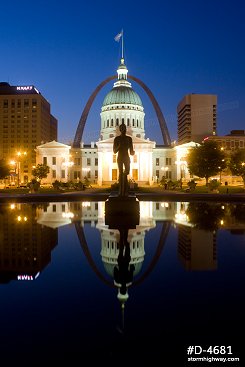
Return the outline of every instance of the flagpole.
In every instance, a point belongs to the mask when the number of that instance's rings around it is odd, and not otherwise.
[[[124,54],[123,50],[124,46],[124,42],[123,37],[124,39],[123,28],[121,34],[122,32],[122,60],[124,58]]]

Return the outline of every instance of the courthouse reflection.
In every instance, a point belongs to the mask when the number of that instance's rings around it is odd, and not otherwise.
[[[9,205],[0,205],[0,283],[6,283],[12,280],[35,280],[39,274],[47,265],[51,259],[51,252],[58,242],[58,232],[47,227],[42,226],[37,223],[36,218],[39,212],[44,210],[44,207],[40,207],[35,205],[19,204],[13,204]]]
[[[114,268],[118,266],[119,246],[119,230],[110,228],[105,223],[105,202],[78,202],[66,203],[52,203],[44,205],[32,205],[23,204],[1,205],[0,210],[0,282],[7,282],[13,279],[33,279],[50,261],[50,255],[52,250],[57,243],[59,227],[77,222],[82,227],[87,223],[101,232],[101,258],[107,274],[114,280]],[[156,202],[140,202],[140,221],[136,228],[129,228],[127,240],[129,244],[130,256],[129,266],[134,267],[133,277],[140,274],[145,255],[144,245],[146,232],[154,228],[157,222],[170,223],[177,228],[178,235],[178,258],[186,270],[215,270],[217,266],[217,256],[216,241],[217,231],[224,229],[239,234],[244,234],[245,215],[244,204],[236,203],[229,204],[225,203],[178,203]]]

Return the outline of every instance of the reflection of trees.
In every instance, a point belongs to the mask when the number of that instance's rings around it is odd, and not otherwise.
[[[232,217],[233,217],[236,222],[244,222],[245,224],[245,205],[240,203],[238,204],[230,204],[230,213]]]
[[[205,230],[212,231],[216,230],[219,228],[221,221],[224,217],[224,211],[222,208],[220,203],[218,204],[212,203],[210,204],[203,202],[202,203],[190,202],[186,212],[189,218],[189,220],[194,226],[194,227]]]

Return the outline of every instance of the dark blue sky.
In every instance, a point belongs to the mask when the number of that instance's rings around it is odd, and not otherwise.
[[[69,142],[73,139],[80,116],[88,98],[97,85],[108,76],[115,74],[119,61],[119,45],[113,38],[123,27],[125,36],[125,58],[129,73],[143,80],[153,92],[161,107],[168,125],[172,140],[176,139],[177,135],[176,107],[181,98],[187,93],[199,93],[218,94],[218,135],[227,134],[232,129],[245,129],[245,49],[244,45],[245,31],[245,6],[243,0],[215,0],[127,1],[96,1],[71,0],[25,1],[1,2],[0,40],[1,46],[0,69],[0,81],[7,81],[13,85],[35,85],[50,103],[52,112],[59,122],[58,137],[60,141]],[[111,89],[112,83],[101,91],[89,115],[84,137],[86,142],[98,139],[100,127],[100,109],[104,96]],[[141,95],[145,108],[145,119],[146,137],[161,143],[160,132],[155,113],[142,89],[134,84],[134,89]]]

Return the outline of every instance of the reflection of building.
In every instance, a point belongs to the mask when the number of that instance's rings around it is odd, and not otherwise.
[[[178,119],[178,143],[182,144],[194,141],[194,142],[201,143],[205,137],[212,135],[216,135],[216,114],[217,96],[213,95],[197,94],[189,94],[184,97],[179,103],[177,107]]]
[[[216,238],[216,235],[212,231],[208,231],[202,230],[188,226],[179,224],[177,228],[178,228],[178,255],[183,265],[186,270],[215,270],[217,267]]]
[[[47,227],[54,228],[54,229],[71,223],[73,217],[74,217],[73,213],[69,212],[69,203],[53,202],[55,203],[51,203],[40,210],[38,210],[37,217],[37,223],[38,223]]]
[[[7,162],[11,160],[17,160],[16,152],[27,152],[25,159],[22,159],[20,166],[20,181],[27,181],[31,179],[32,166],[36,164],[36,158],[35,147],[43,142],[46,142],[57,139],[57,120],[50,114],[50,104],[34,86],[11,86],[7,83],[0,83],[0,159],[6,159]]]
[[[36,215],[37,209],[35,205],[19,204],[13,204],[10,206],[2,206],[0,214],[0,282],[7,282],[13,279],[20,280],[33,280],[38,273],[50,262],[51,252],[56,245],[58,240],[58,235],[57,231],[41,225],[36,222]]]

